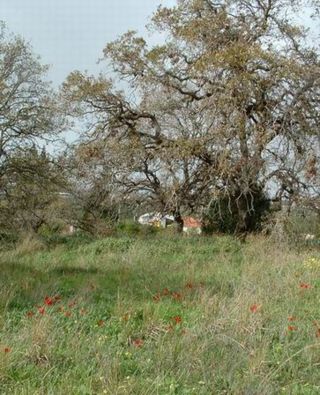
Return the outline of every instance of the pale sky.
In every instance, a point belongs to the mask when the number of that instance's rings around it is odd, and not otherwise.
[[[4,21],[11,32],[22,35],[31,44],[35,53],[41,56],[42,63],[52,65],[49,74],[49,78],[56,86],[62,83],[68,74],[75,69],[95,73],[102,67],[95,64],[102,55],[102,51],[106,43],[115,39],[128,30],[137,30],[141,33],[147,34],[144,27],[148,22],[150,17],[159,4],[166,5],[173,5],[175,0],[43,0],[0,0],[0,20]]]
[[[0,0],[0,20],[4,21],[11,32],[19,34],[32,44],[35,53],[41,56],[42,63],[51,65],[48,77],[57,86],[62,83],[70,72],[76,69],[82,71],[87,70],[92,73],[96,73],[104,66],[95,64],[102,55],[102,51],[107,42],[112,41],[128,30],[137,30],[142,34],[146,35],[145,25],[149,22],[149,18],[160,4],[169,6],[176,4],[176,0]],[[303,22],[304,16],[299,22]]]

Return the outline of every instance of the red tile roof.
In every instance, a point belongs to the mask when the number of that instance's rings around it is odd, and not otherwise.
[[[187,217],[183,218],[184,223],[184,227],[191,228],[198,228],[202,226],[202,225],[201,221],[192,217]]]

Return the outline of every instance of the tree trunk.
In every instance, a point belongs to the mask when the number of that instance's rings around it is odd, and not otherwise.
[[[182,217],[180,211],[176,211],[175,213],[174,211],[173,217],[174,215],[174,219],[177,224],[177,229],[178,233],[182,233],[183,231],[184,222]]]

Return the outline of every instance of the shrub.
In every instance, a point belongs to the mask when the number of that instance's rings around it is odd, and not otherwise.
[[[314,235],[316,239],[320,237],[320,218],[318,214],[311,209],[303,207],[297,207],[288,212],[282,211],[271,214],[266,223],[266,232],[270,234],[275,241],[284,241],[291,244],[297,244],[306,243],[306,235],[309,234]]]
[[[205,213],[203,223],[204,221],[204,230],[206,233],[219,232],[231,234],[246,232],[260,231],[262,228],[263,219],[269,211],[270,207],[269,201],[261,188],[257,187],[251,191],[250,195],[238,192],[228,196],[223,196],[213,201]]]
[[[140,235],[145,236],[158,234],[162,229],[154,226],[142,225],[136,222],[130,221],[123,221],[118,224],[115,229],[117,235],[135,236]]]
[[[50,248],[55,247],[59,245],[64,245],[70,248],[72,248],[76,247],[90,243],[94,240],[95,240],[94,236],[91,235],[87,233],[81,232],[77,232],[77,233],[70,235],[53,234],[47,235],[43,235],[41,238],[46,245],[46,246]]]

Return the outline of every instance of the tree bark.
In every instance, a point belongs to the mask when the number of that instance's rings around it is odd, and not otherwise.
[[[173,217],[174,215],[174,219],[177,224],[177,229],[178,233],[182,233],[183,231],[184,222],[182,217],[180,211],[176,211],[175,213],[174,211]]]

